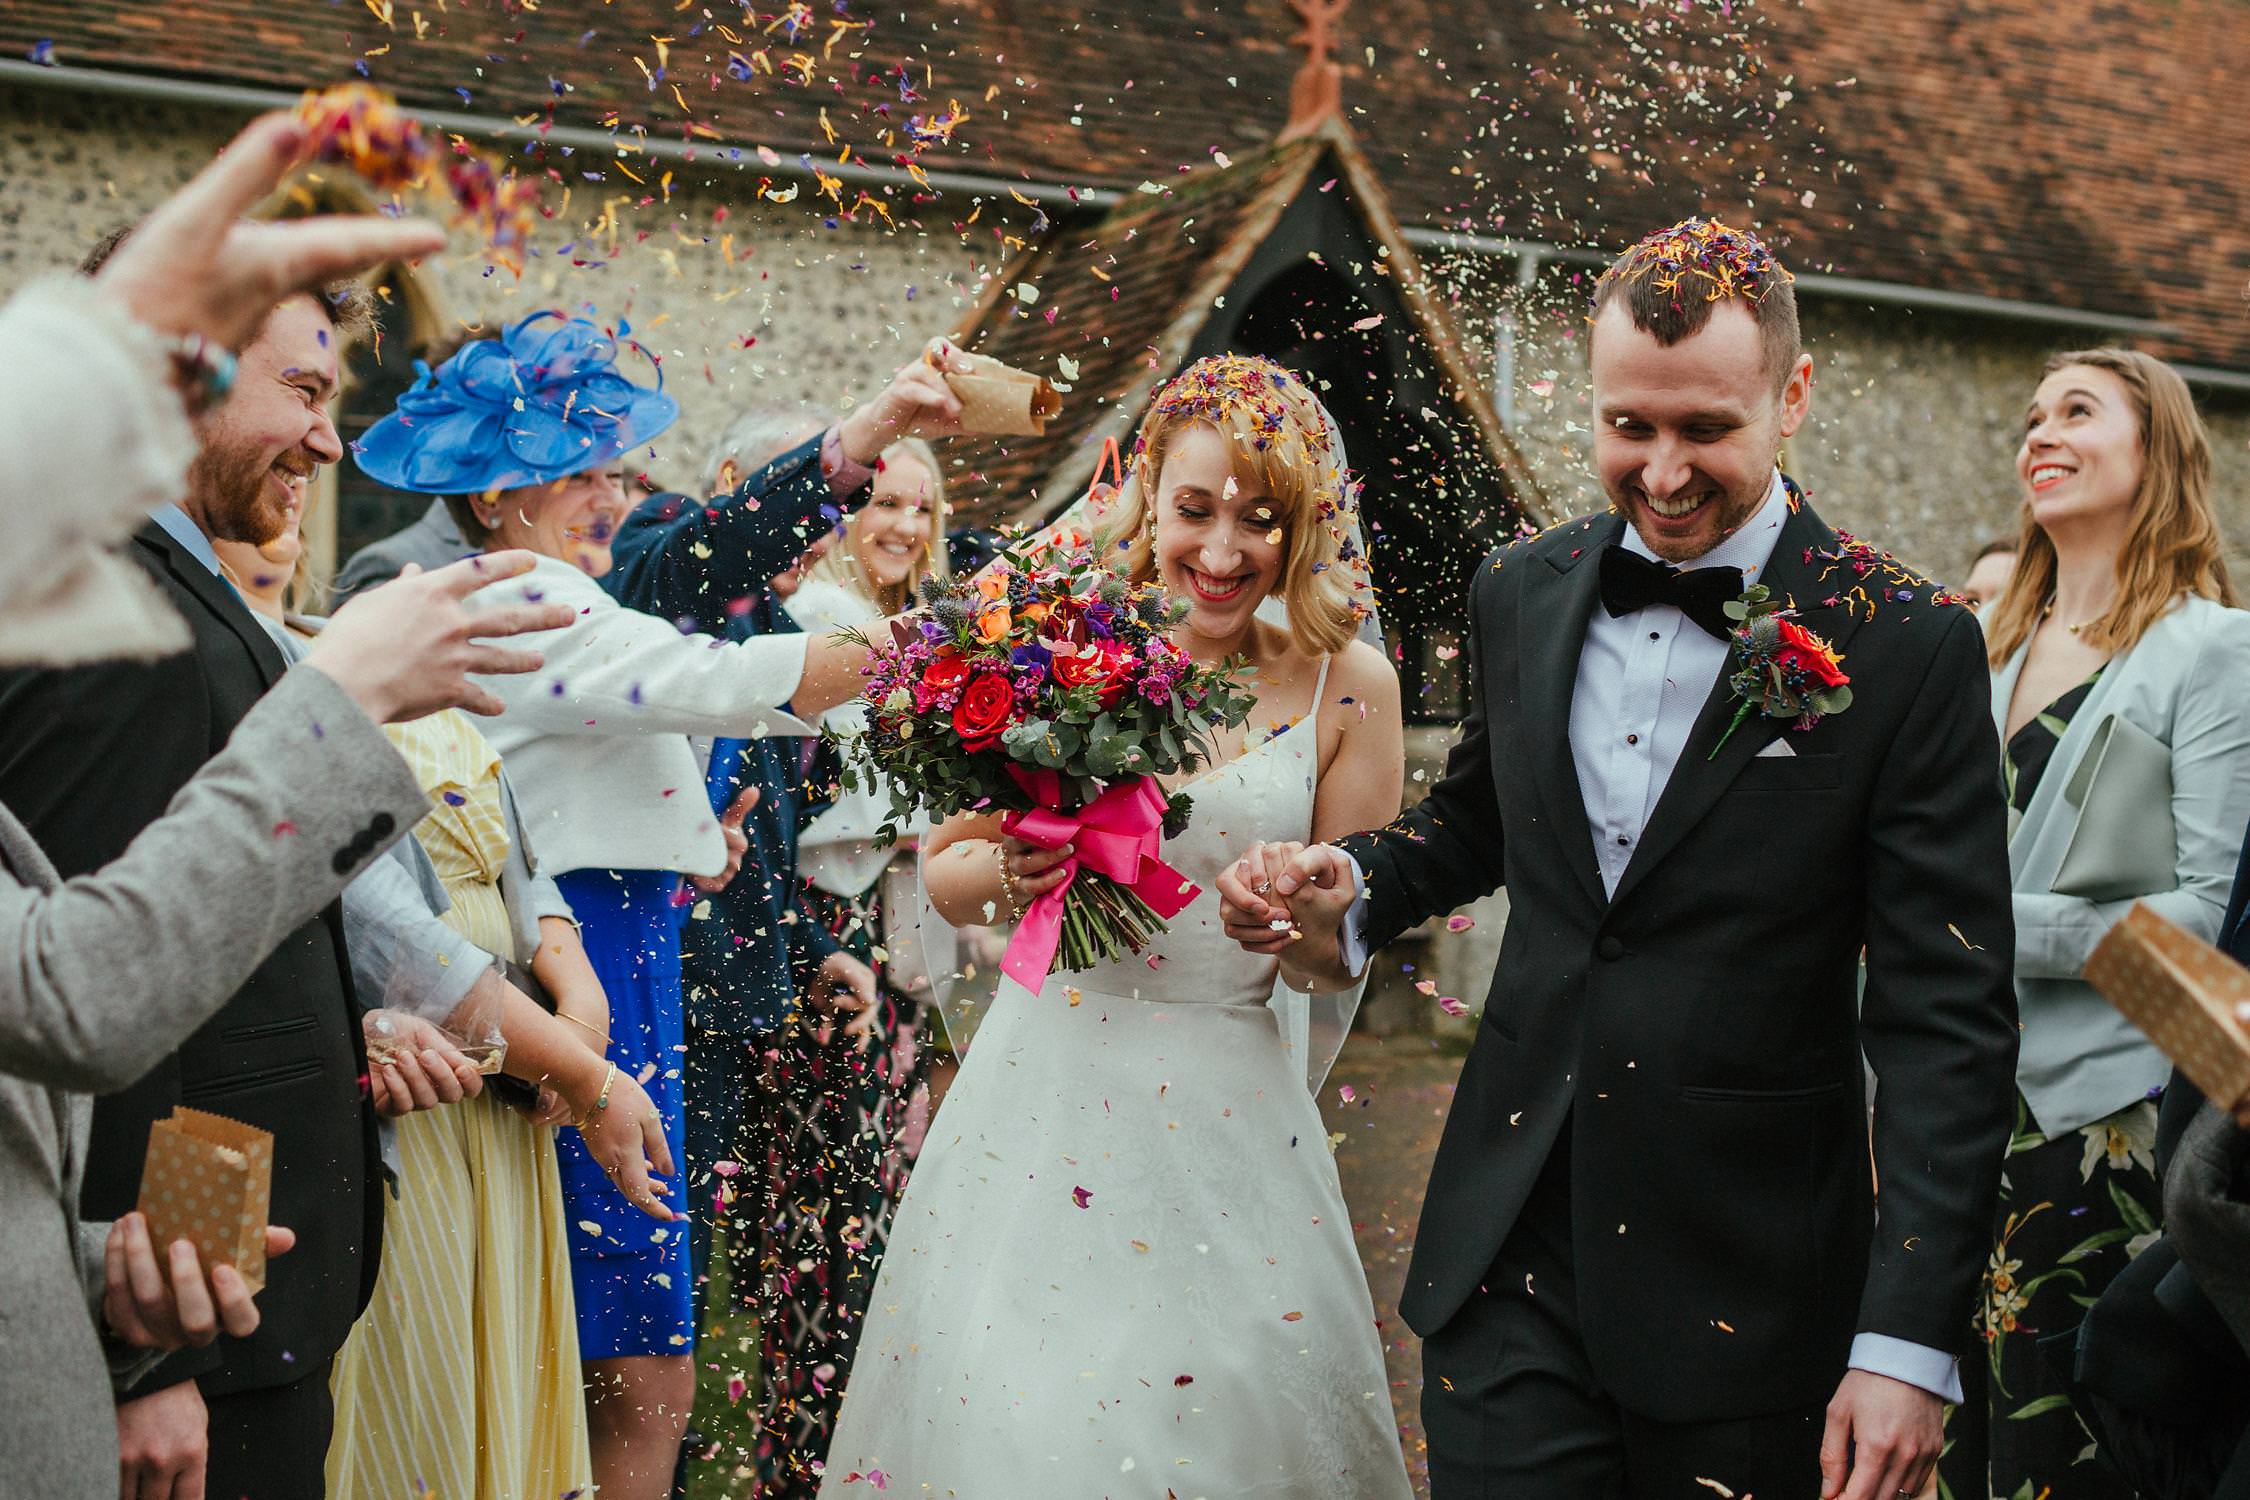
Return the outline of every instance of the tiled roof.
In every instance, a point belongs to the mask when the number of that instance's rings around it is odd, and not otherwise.
[[[2250,69],[2250,26],[2238,0],[1800,0],[1794,5],[1641,5],[1612,0],[1389,0],[1357,6],[1339,22],[1346,108],[1401,221],[1553,243],[1615,247],[1689,210],[1750,217],[1774,234],[1798,268],[2162,322],[2173,330],[2148,346],[2196,362],[2250,369],[2250,327],[2240,297],[2250,277],[2250,115],[2224,104]],[[12,0],[0,13],[0,55],[20,57],[45,40],[59,62],[275,88],[338,80],[364,55],[372,77],[425,106],[686,134],[684,107],[721,141],[835,160],[820,115],[867,161],[887,161],[878,132],[958,98],[971,116],[924,166],[1124,190],[1257,150],[1281,120],[1297,59],[1285,0],[1082,0],[1065,8],[1021,0],[927,0],[863,11],[873,25],[842,40],[805,86],[729,75],[730,53],[785,53],[764,0],[754,29],[735,3],[432,0]],[[824,38],[832,7],[807,8]]]
[[[1179,367],[1195,326],[1298,193],[1321,148],[1309,139],[1191,179],[1163,197],[1131,199],[1089,229],[1066,224],[1053,228],[990,284],[983,303],[956,335],[977,351],[1051,376],[1065,358],[1079,371],[1059,415],[1038,438],[964,439],[945,445],[983,519],[1036,519],[1074,497],[1092,477],[1105,436],[1125,445],[1155,385]],[[1022,301],[1018,287],[1037,293],[1036,302]]]
[[[1164,193],[1130,199],[1092,225],[1057,224],[994,280],[955,337],[975,350],[1040,373],[1077,370],[1062,413],[1041,437],[961,440],[947,444],[964,511],[981,520],[1041,520],[1081,493],[1098,468],[1105,437],[1125,448],[1154,390],[1195,352],[1199,334],[1291,205],[1307,192],[1331,192],[1383,251],[1387,282],[1441,376],[1464,441],[1480,446],[1498,495],[1517,519],[1546,520],[1535,486],[1474,374],[1459,356],[1460,335],[1426,284],[1347,128],[1331,124],[1312,135],[1194,175]]]

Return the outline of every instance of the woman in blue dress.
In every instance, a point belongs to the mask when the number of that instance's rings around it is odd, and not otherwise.
[[[791,635],[728,643],[681,633],[672,622],[622,607],[596,581],[610,569],[610,543],[633,502],[624,482],[624,456],[671,426],[679,408],[668,394],[630,381],[615,366],[628,332],[545,311],[465,347],[419,382],[358,446],[360,467],[393,487],[445,496],[466,538],[486,551],[522,547],[540,555],[534,570],[480,595],[496,605],[528,598],[573,605],[575,625],[521,642],[544,653],[540,671],[484,683],[505,707],[485,730],[516,786],[526,835],[581,921],[585,949],[610,999],[609,1059],[617,1074],[638,1081],[660,1116],[675,1164],[685,1160],[682,1090],[685,1041],[679,937],[695,898],[683,876],[707,885],[733,875],[743,847],[704,801],[702,764],[691,737],[813,733],[782,704],[811,719],[856,692],[866,649],[836,637]],[[560,1151],[595,1477],[604,1500],[656,1500],[667,1495],[694,1390],[692,1286],[684,1198],[677,1177],[637,1205],[567,1136]]]

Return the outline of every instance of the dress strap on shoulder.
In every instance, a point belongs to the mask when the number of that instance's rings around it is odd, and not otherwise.
[[[1324,695],[1325,685],[1334,656],[1326,655],[1322,658],[1317,674],[1315,688],[1309,713],[1316,719],[1322,705]]]

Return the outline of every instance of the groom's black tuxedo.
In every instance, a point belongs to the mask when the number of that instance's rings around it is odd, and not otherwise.
[[[1603,551],[1623,534],[1615,514],[1574,521],[1496,553],[1478,570],[1470,595],[1472,710],[1438,787],[1388,828],[1344,841],[1368,876],[1372,944],[1506,883],[1511,909],[1487,1005],[1437,1155],[1401,1311],[1425,1338],[1446,1327],[1480,1288],[1566,1128],[1567,1237],[1586,1363],[1622,1409],[1665,1423],[1702,1423],[1815,1406],[1833,1394],[1858,1331],[1957,1351],[1987,1254],[2003,1151],[2010,1130],[2016,1045],[2005,818],[1982,635],[1973,616],[1870,552],[1853,562],[1808,506],[1785,523],[1762,580],[1844,655],[1854,701],[1808,731],[1754,715],[1713,755],[1735,707],[1721,672],[1616,890],[1605,899],[1569,742],[1571,700]],[[1861,1051],[1880,1080],[1871,1177]],[[1757,754],[1785,734],[1794,756]]]

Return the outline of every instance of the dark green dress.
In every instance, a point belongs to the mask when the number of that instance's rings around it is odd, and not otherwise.
[[[1995,1242],[1974,1323],[1983,1358],[1963,1361],[1964,1403],[1947,1417],[1947,1448],[1940,1465],[1940,1495],[1947,1500],[2132,1500],[2133,1493],[2093,1451],[2093,1440],[2076,1416],[2037,1341],[2073,1329],[2116,1273],[2156,1236],[2160,1194],[2153,1158],[2158,1101],[2153,1097],[2052,1140],[2043,1135],[2019,1092],[2000,1200]],[[2011,804],[2019,814],[2028,806],[2068,726],[2099,680],[2099,672],[2055,701],[2008,740],[2004,767]]]

